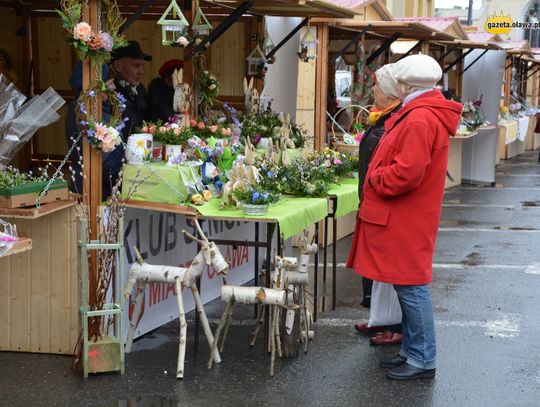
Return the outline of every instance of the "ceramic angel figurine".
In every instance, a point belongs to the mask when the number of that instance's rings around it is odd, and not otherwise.
[[[244,84],[245,106],[245,112],[255,114],[259,113],[259,94],[258,90],[254,87],[253,76],[250,80],[249,85],[246,78],[244,78]]]

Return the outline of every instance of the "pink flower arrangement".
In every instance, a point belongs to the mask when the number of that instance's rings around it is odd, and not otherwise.
[[[90,41],[92,35],[92,31],[91,27],[88,23],[84,22],[79,22],[74,26],[73,31],[73,35],[74,39],[79,40],[85,41],[86,42]]]
[[[211,131],[209,132],[216,133],[217,129],[218,131],[218,126],[216,125],[212,125],[207,128]]]
[[[197,128],[201,130],[205,129],[206,125],[202,122],[200,122],[197,124]]]

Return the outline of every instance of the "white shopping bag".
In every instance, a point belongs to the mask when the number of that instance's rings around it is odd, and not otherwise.
[[[400,306],[396,291],[394,289],[392,284],[375,281],[374,280],[372,290],[370,312],[370,318],[367,326],[386,326],[401,323],[402,317],[401,307]]]

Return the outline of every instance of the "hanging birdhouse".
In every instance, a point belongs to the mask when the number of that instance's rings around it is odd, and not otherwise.
[[[260,75],[261,69],[264,69],[267,61],[264,54],[258,44],[256,47],[249,55],[246,59],[248,64],[248,70],[247,74],[251,76]]]
[[[193,21],[192,28],[194,36],[204,36],[208,35],[210,31],[213,27],[209,22],[200,7],[198,7],[196,13],[195,17]]]
[[[158,24],[162,26],[162,45],[167,46],[171,46],[175,45],[179,42],[180,38],[186,35],[189,24],[175,0],[171,0],[171,2],[161,17],[158,21]]]
[[[299,50],[298,55],[300,60],[304,62],[308,62],[317,58],[317,49],[318,41],[314,35],[310,27],[308,26],[306,31],[300,42]]]
[[[265,29],[265,40],[263,45],[263,49],[264,55],[268,55],[275,47],[275,45],[268,33],[267,29]],[[275,61],[275,55],[271,56],[273,57],[268,58],[267,63],[272,65]]]

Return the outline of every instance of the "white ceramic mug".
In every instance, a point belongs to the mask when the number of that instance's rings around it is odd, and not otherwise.
[[[165,147],[166,154],[165,158],[167,162],[168,165],[172,165],[177,164],[181,161],[182,153],[182,145],[171,145],[167,144]]]
[[[134,134],[130,135],[127,142],[126,155],[126,159],[128,164],[139,165],[145,162],[150,160],[152,151],[152,134],[143,133],[141,134]]]

